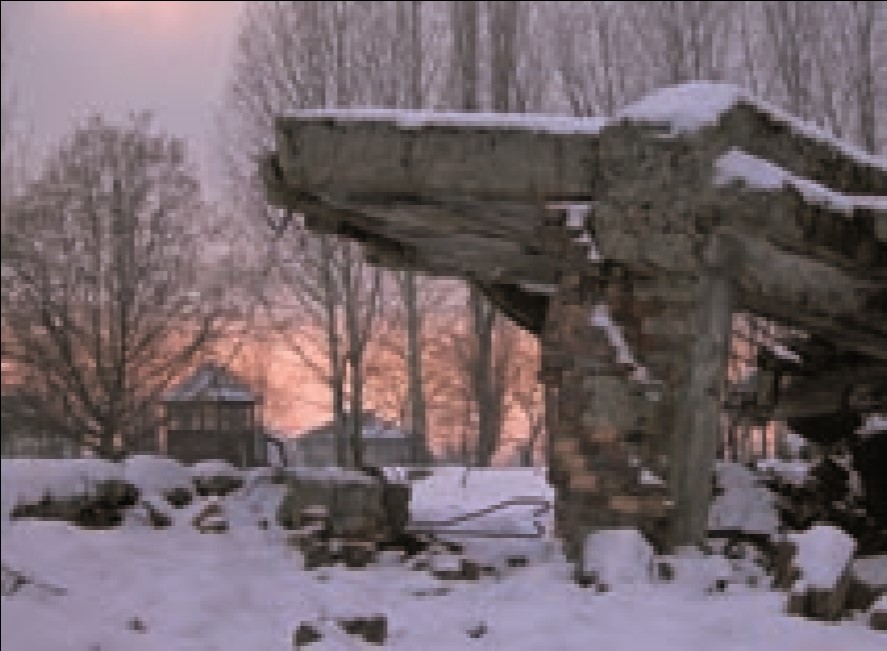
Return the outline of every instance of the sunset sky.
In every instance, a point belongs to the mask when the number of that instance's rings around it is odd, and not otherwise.
[[[21,107],[27,115],[38,146],[43,148],[63,135],[74,121],[96,110],[113,118],[125,117],[129,111],[149,109],[155,113],[158,126],[191,142],[194,161],[198,163],[211,192],[218,186],[219,174],[213,160],[215,117],[223,97],[241,6],[240,2],[197,2],[177,1],[39,2],[3,1],[4,38],[9,37],[9,70]]]
[[[8,58],[4,74],[15,91],[21,112],[30,130],[36,153],[41,153],[71,130],[74,123],[95,112],[118,121],[133,111],[152,110],[158,127],[187,140],[210,199],[219,200],[222,176],[218,161],[216,119],[222,109],[242,6],[241,2],[123,1],[91,2],[26,2],[5,0],[0,3]],[[266,394],[266,414],[271,424],[293,432],[327,421],[330,411],[328,391],[290,349],[264,344],[228,362],[235,367],[259,366],[269,385]]]

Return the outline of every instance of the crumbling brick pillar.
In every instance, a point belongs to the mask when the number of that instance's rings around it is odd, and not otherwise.
[[[666,541],[668,501],[665,486],[656,480],[655,462],[660,443],[659,393],[637,373],[637,365],[627,361],[613,342],[613,331],[603,327],[595,316],[598,305],[605,301],[617,322],[627,323],[620,329],[628,344],[637,343],[636,319],[631,319],[634,307],[630,277],[620,264],[589,264],[581,247],[576,251],[564,234],[564,270],[556,293],[550,300],[546,324],[541,337],[542,360],[541,371],[543,383],[552,388],[548,412],[549,440],[549,477],[556,489],[556,526],[569,558],[578,560],[585,534],[594,529],[629,526],[642,529],[655,544],[663,547]]]
[[[586,252],[552,216],[547,226],[547,246],[559,246],[564,265],[556,293],[551,297],[541,341],[543,383],[552,388],[549,409],[549,472],[556,491],[556,524],[569,558],[578,559],[586,532],[599,528],[631,526],[641,529],[659,549],[694,542],[704,530],[710,490],[709,471],[714,460],[720,397],[729,331],[729,296],[726,279],[709,265],[697,269],[667,270],[652,273],[618,263],[590,261]],[[599,312],[604,305],[613,325],[602,323]]]

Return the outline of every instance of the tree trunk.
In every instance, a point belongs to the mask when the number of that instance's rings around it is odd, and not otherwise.
[[[344,393],[345,371],[341,356],[339,336],[337,324],[337,312],[338,294],[333,275],[333,248],[327,235],[320,235],[322,275],[322,292],[326,317],[326,335],[329,359],[329,384],[331,392],[334,429],[336,462],[341,468],[348,465],[348,444],[345,429],[345,416]]]
[[[474,394],[478,417],[478,440],[477,461],[480,466],[489,466],[496,448],[498,436],[495,399],[492,383],[492,345],[493,323],[495,316],[494,310],[476,288],[471,288],[470,297],[473,331],[475,342],[473,365]]]
[[[403,289],[407,320],[407,361],[410,414],[410,421],[412,433],[412,447],[411,456],[413,463],[425,463],[428,449],[426,409],[422,367],[421,319],[417,302],[416,276],[414,272],[406,271],[403,278]]]

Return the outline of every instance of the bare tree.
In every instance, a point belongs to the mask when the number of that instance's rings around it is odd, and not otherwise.
[[[361,250],[353,244],[335,240],[330,236],[315,236],[297,228],[283,235],[275,229],[281,222],[265,204],[253,157],[273,145],[275,117],[294,109],[395,101],[400,88],[395,63],[394,15],[390,5],[339,1],[335,2],[257,3],[247,9],[240,35],[231,90],[233,131],[232,146],[250,155],[231,156],[231,177],[257,221],[269,223],[275,256],[268,259],[276,268],[262,291],[278,325],[296,335],[286,337],[303,360],[312,365],[330,388],[333,417],[337,425],[337,462],[362,464],[362,417],[364,409],[365,357],[381,305],[382,271],[365,264]],[[325,344],[313,345],[306,332],[323,331]],[[282,302],[298,305],[298,311],[287,316]],[[300,221],[287,214],[285,223],[297,227]]]
[[[8,228],[3,231],[3,297],[7,312],[3,337],[3,359],[17,369],[38,397],[41,424],[69,435],[106,457],[114,456],[156,434],[158,398],[169,382],[182,373],[212,337],[218,323],[217,292],[198,277],[201,246],[199,187],[185,161],[183,144],[178,140],[152,131],[147,117],[138,117],[126,126],[113,126],[96,117],[77,129],[48,160],[45,169],[8,208]]]

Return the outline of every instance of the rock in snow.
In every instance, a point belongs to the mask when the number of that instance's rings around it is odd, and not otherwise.
[[[838,581],[848,569],[855,549],[856,544],[853,538],[836,527],[825,525],[817,525],[804,532],[788,534],[790,540],[797,545],[797,550],[793,563],[800,571],[802,579],[812,588],[825,589],[834,588]]]
[[[593,532],[586,537],[582,560],[582,573],[587,577],[594,579],[598,585],[612,588],[621,585],[649,582],[651,576],[653,548],[640,532],[634,529],[612,529]]]

